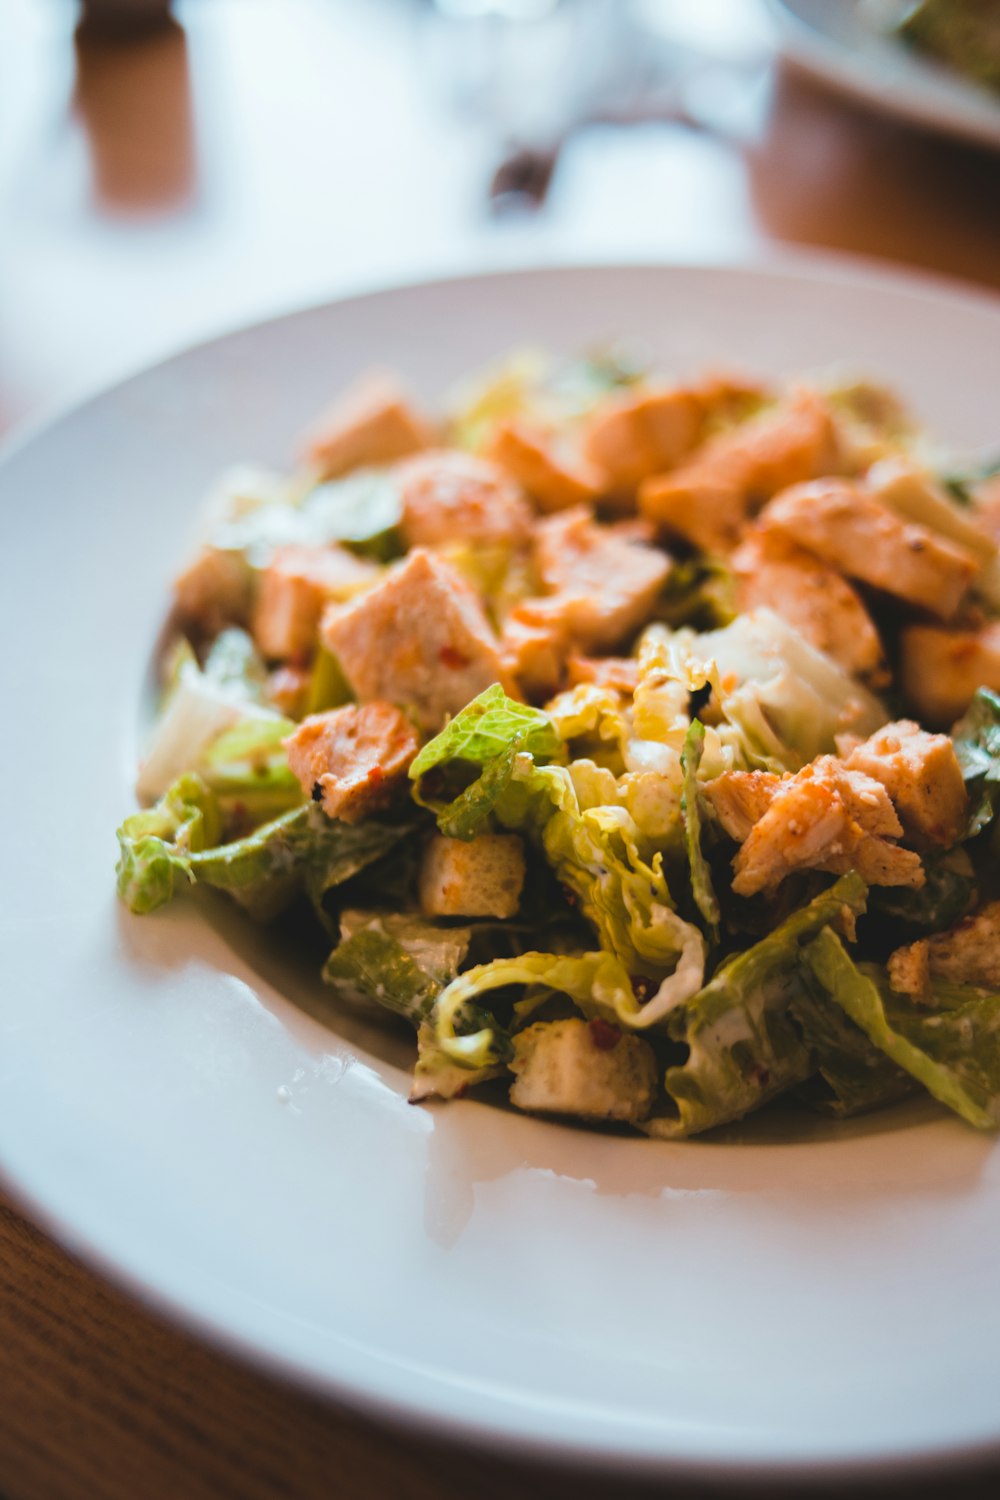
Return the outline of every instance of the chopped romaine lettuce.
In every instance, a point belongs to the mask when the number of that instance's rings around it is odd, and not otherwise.
[[[328,959],[322,977],[341,995],[378,1004],[404,1017],[416,1027],[429,1016],[437,995],[457,974],[470,946],[470,927],[446,927],[408,914],[346,911],[341,915],[341,940]]]
[[[303,888],[318,908],[325,893],[376,860],[410,831],[412,825],[398,826],[373,821],[351,826],[328,818],[314,803],[297,806],[238,840],[218,844],[222,822],[218,798],[201,777],[191,774],[182,777],[154,809],[128,817],[117,833],[121,851],[118,869],[119,892],[133,911],[148,912],[170,900],[178,889],[178,878],[227,890],[253,914],[266,921],[275,915]]]
[[[682,759],[684,774],[684,789],[681,806],[689,864],[692,894],[713,943],[719,942],[720,911],[709,866],[702,850],[702,826],[699,789],[697,774],[704,747],[705,731],[700,721],[696,719],[692,722],[686,738]]]
[[[521,748],[536,757],[553,756],[561,750],[561,741],[551,721],[545,713],[508,697],[497,682],[475,698],[433,739],[422,749],[410,767],[410,779],[418,783],[431,770],[455,761],[480,768],[508,748],[517,737],[521,740]]]
[[[816,1070],[816,1074],[796,1091],[796,1096],[811,1107],[823,1113],[843,1118],[867,1112],[904,1097],[916,1087],[913,1079],[887,1056],[830,999],[810,974],[805,977],[814,981],[798,987],[790,1003],[790,1009],[808,1047]]]
[[[672,1014],[670,1028],[674,1039],[690,1049],[685,1063],[667,1069],[663,1085],[677,1112],[655,1117],[643,1128],[655,1136],[671,1138],[690,1135],[737,1119],[810,1076],[815,1069],[810,1051],[789,1009],[803,987],[803,947],[820,930],[864,910],[866,886],[854,873],[842,877],[829,889],[783,922],[773,933],[722,966],[706,986]]]
[[[986,688],[980,688],[965,714],[952,729],[952,738],[970,799],[970,811],[965,837],[973,838],[993,821],[1000,798],[1000,695]]]
[[[910,997],[892,992],[885,975],[876,965],[856,965],[834,933],[828,930],[819,934],[805,949],[805,957],[822,988],[888,1057],[922,1084],[933,1096],[977,1128],[993,1129],[1000,1125],[1000,995],[969,986],[935,982],[929,1004],[918,1004]]]

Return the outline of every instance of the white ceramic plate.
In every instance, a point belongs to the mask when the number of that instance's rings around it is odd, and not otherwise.
[[[768,0],[780,27],[784,50],[793,61],[822,80],[884,112],[896,114],[920,125],[1000,149],[1000,99],[955,71],[920,55],[893,37],[878,33],[860,11],[857,0]]]
[[[114,900],[115,825],[129,809],[142,689],[172,570],[183,558],[199,496],[216,471],[237,457],[286,462],[304,418],[365,365],[393,366],[430,402],[459,374],[526,341],[568,351],[614,336],[688,369],[718,359],[773,373],[840,363],[885,374],[947,438],[963,446],[995,440],[1000,303],[980,296],[825,268],[801,270],[583,269],[506,274],[392,291],[287,317],[189,351],[70,412],[11,452],[0,469],[5,728],[0,747],[5,802],[0,1005],[0,1163],[8,1181],[66,1244],[211,1338],[365,1409],[445,1434],[623,1466],[718,1474],[900,1463],[1000,1446],[1000,1148],[927,1103],[842,1126],[774,1114],[693,1144],[660,1144],[541,1123],[477,1101],[420,1109],[406,1104],[410,1052],[404,1039],[329,1009],[313,965],[282,952],[222,903],[182,901],[150,918],[130,917]]]

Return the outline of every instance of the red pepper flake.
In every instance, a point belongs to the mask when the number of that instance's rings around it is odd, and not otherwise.
[[[589,1022],[592,1043],[599,1051],[612,1051],[621,1039],[622,1033],[620,1028],[601,1017],[596,1017]]]
[[[469,667],[469,659],[459,651],[451,646],[446,645],[439,650],[439,659],[446,668],[453,670],[463,669]]]

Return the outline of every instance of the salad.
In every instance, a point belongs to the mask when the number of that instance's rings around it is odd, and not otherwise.
[[[659,1138],[687,1137],[740,1118],[782,1096],[839,1117],[870,1110],[922,1089],[978,1128],[1000,1126],[1000,562],[1000,486],[995,465],[951,465],[889,391],[862,381],[767,382],[719,371],[680,380],[605,354],[572,362],[520,354],[466,384],[432,417],[385,376],[366,381],[317,421],[291,474],[234,470],[212,492],[200,547],[175,583],[171,643],[161,658],[161,704],[137,778],[142,806],[119,828],[118,892],[134,913],[147,913],[199,886],[226,892],[262,923],[304,910],[324,944],[323,978],[343,1005],[374,1007],[416,1033],[413,1099],[452,1098],[492,1079],[522,1111],[625,1125]]]

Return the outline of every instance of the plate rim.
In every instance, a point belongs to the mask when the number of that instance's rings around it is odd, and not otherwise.
[[[605,1473],[715,1480],[807,1480],[902,1477],[972,1466],[1000,1457],[1000,1423],[995,1439],[974,1443],[939,1444],[898,1454],[826,1455],[816,1458],[753,1455],[714,1457],[645,1452],[629,1453],[608,1445],[583,1448],[577,1440],[511,1431],[438,1408],[432,1412],[356,1386],[297,1360],[184,1303],[182,1299],[146,1279],[59,1212],[58,1207],[9,1170],[0,1141],[0,1182],[30,1221],[80,1264],[130,1297],[146,1312],[268,1378],[343,1406],[369,1420],[412,1435],[479,1453],[495,1452],[502,1442],[515,1459],[570,1468],[587,1464]],[[970,310],[985,303],[1000,314],[1000,296],[993,289],[934,273],[851,255],[796,251],[752,259],[680,261],[586,255],[479,266],[457,273],[452,269],[414,279],[400,277],[318,301],[312,300],[260,318],[245,319],[203,339],[188,342],[109,381],[100,382],[16,425],[0,445],[0,469],[31,444],[45,441],[59,425],[152,372],[273,324],[317,315],[339,305],[455,283],[475,284],[540,275],[558,277],[575,273],[734,274],[823,285],[829,283],[951,301]]]

